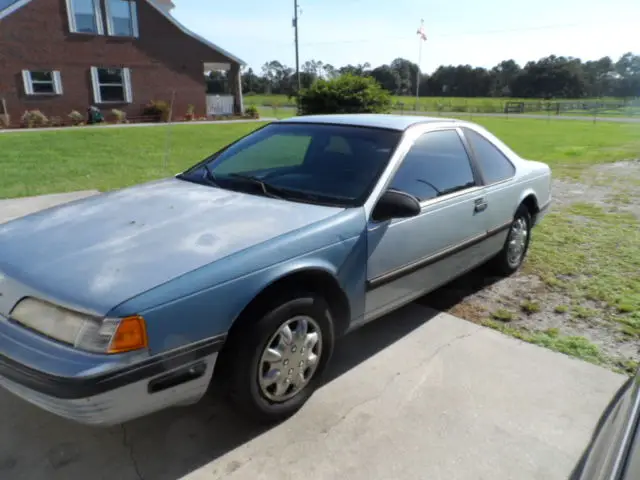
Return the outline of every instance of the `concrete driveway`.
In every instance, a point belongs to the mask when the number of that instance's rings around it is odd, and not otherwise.
[[[601,368],[509,338],[492,330],[413,304],[354,333],[340,341],[325,384],[298,415],[273,429],[260,429],[231,412],[212,395],[194,406],[169,410],[113,428],[99,429],[76,425],[42,411],[0,390],[0,479],[115,479],[121,480],[230,479],[375,479],[566,479],[586,443],[602,409],[625,378]],[[16,214],[15,203],[0,202],[0,219]],[[28,200],[22,200],[24,211],[33,211]],[[39,206],[55,200],[39,199]]]

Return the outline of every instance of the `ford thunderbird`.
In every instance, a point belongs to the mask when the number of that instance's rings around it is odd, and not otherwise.
[[[551,177],[548,165],[521,157],[495,136],[475,123],[438,118],[366,114],[298,117],[265,125],[174,177],[106,193],[35,213],[0,225],[0,385],[29,402],[58,415],[87,424],[112,425],[171,406],[198,402],[214,382],[234,406],[262,421],[276,422],[297,412],[318,387],[339,337],[404,305],[480,265],[507,276],[518,269],[526,256],[533,227],[542,219],[551,201]]]

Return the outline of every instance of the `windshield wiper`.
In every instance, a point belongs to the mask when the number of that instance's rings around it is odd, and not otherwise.
[[[283,190],[266,182],[254,176],[240,173],[231,173],[225,176],[228,177],[241,179],[252,183],[261,187],[262,191],[264,195],[276,198],[282,199],[284,194]]]

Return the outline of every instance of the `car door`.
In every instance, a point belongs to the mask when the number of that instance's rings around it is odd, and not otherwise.
[[[471,162],[459,129],[451,128],[426,132],[419,136],[408,151],[388,187],[414,195],[421,202],[421,213],[415,217],[379,222],[369,220],[367,232],[368,240],[367,289],[365,300],[365,321],[375,318],[443,284],[486,259],[487,255],[482,241],[486,235],[484,192]]]
[[[518,187],[512,180],[516,172],[515,167],[507,157],[491,140],[478,131],[463,126],[462,132],[466,140],[479,175],[484,185],[484,195],[487,205],[487,210],[485,216],[487,232],[494,233],[488,240],[489,245],[496,254],[502,248],[507,234],[507,228],[513,220],[519,194]]]

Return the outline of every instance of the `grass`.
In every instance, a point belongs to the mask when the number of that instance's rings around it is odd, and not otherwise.
[[[595,99],[565,99],[553,100],[549,102],[537,99],[511,98],[490,98],[434,97],[420,97],[418,103],[418,110],[435,112],[440,110],[451,112],[459,111],[460,112],[477,109],[482,109],[483,111],[499,113],[504,112],[506,102],[523,102],[528,105],[537,104],[541,110],[548,103],[554,104],[558,102],[564,103],[573,102],[590,104],[603,102],[608,103],[618,103],[623,101],[615,98]],[[295,106],[295,99],[290,98],[286,95],[245,95],[244,100],[247,105],[263,106],[290,107]],[[416,104],[416,98],[412,96],[397,96],[393,95],[392,100],[395,107],[399,108],[403,105],[408,110],[413,110]],[[637,115],[640,109],[636,107],[625,107],[618,110],[602,110],[597,114],[610,115]],[[591,115],[593,112],[579,109],[563,112],[570,115]]]
[[[491,315],[493,319],[498,320],[502,322],[509,322],[515,319],[516,315],[512,312],[506,309],[500,308],[492,313]]]
[[[598,347],[585,338],[580,336],[562,336],[557,329],[549,329],[545,331],[537,332],[531,332],[526,330],[514,328],[492,320],[485,320],[484,325],[511,336],[535,345],[539,345],[564,354],[584,360],[597,365],[605,363],[606,359]]]
[[[184,125],[132,128],[95,129],[87,128],[58,131],[7,133],[0,134],[0,197],[16,197],[87,189],[110,190],[172,175],[196,163],[218,149],[257,128],[256,122],[219,125]]]
[[[213,125],[181,125],[135,128],[93,129],[87,128],[48,132],[8,133],[0,134],[0,198],[6,198],[87,189],[110,190],[173,174],[199,161],[207,155],[261,125],[255,123]],[[547,162],[552,166],[555,176],[579,177],[588,165],[640,157],[640,125],[626,124],[596,124],[574,121],[552,124],[536,119],[475,118],[476,122],[483,125],[507,143],[523,157]]]
[[[529,259],[526,265],[526,271],[538,275],[549,287],[567,292],[576,303],[571,311],[576,318],[590,318],[599,312],[579,305],[588,301],[601,303],[608,308],[607,313],[611,315],[628,316],[640,311],[640,222],[631,214],[608,211],[599,206],[579,202],[560,212],[549,214],[536,230],[536,240],[532,245]]]
[[[527,314],[531,314],[539,312],[541,309],[541,307],[539,303],[534,301],[527,300],[523,302],[522,302],[520,306],[522,311]]]

